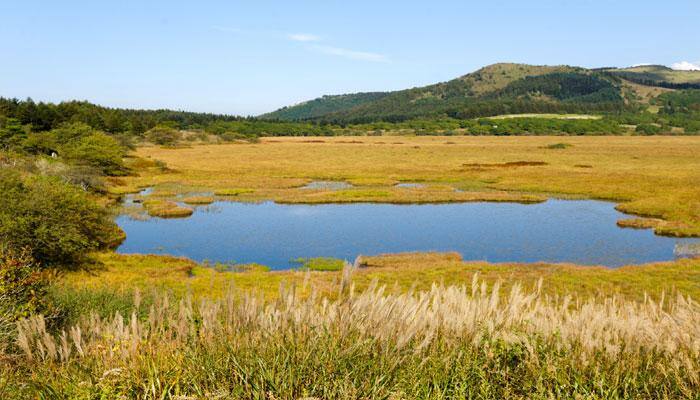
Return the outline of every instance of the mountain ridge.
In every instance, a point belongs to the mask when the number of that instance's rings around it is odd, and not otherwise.
[[[429,85],[395,91],[350,93],[339,95],[327,95],[273,111],[259,116],[264,119],[275,119],[289,121],[324,121],[338,123],[349,123],[383,121],[399,121],[414,118],[425,118],[447,116],[457,118],[469,118],[517,112],[601,112],[621,110],[647,100],[640,93],[639,86],[672,89],[700,89],[700,71],[676,71],[664,66],[641,66],[622,68],[602,68],[594,69],[565,65],[532,65],[513,63],[496,63],[450,80]]]

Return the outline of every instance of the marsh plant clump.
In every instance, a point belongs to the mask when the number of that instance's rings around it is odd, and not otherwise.
[[[214,194],[217,196],[237,196],[243,194],[248,194],[253,192],[255,191],[251,189],[241,188],[228,188],[224,189],[220,189],[215,191]]]
[[[345,265],[345,261],[337,258],[329,257],[315,257],[311,258],[298,258],[292,261],[299,265],[299,269],[305,270],[318,271],[341,271]]]
[[[543,147],[543,148],[548,149],[555,150],[562,149],[566,149],[570,147],[572,147],[572,145],[568,143],[553,143],[555,144],[550,144]]]
[[[172,201],[156,199],[147,199],[142,203],[149,216],[153,217],[168,218],[183,218],[191,216],[193,214],[193,210],[187,207],[183,207]]]
[[[157,296],[146,311],[135,301],[132,313],[101,317],[93,312],[59,333],[49,332],[41,314],[19,321],[15,348],[22,366],[3,374],[5,392],[21,394],[28,389],[65,398],[123,397],[128,398],[298,398],[309,397],[341,399],[373,398],[693,398],[700,389],[700,304],[688,298],[630,301],[608,297],[585,300],[542,295],[539,285],[527,291],[517,284],[507,293],[501,293],[498,283],[489,288],[475,276],[470,286],[433,286],[428,291],[396,293],[374,284],[358,294],[351,283],[352,268],[347,266],[335,299],[298,295],[294,287],[283,289],[273,300],[231,290],[223,299],[194,302],[188,295],[176,301],[164,295]]]
[[[221,262],[213,262],[213,263],[208,260],[204,260],[201,267],[210,268],[217,272],[221,273],[226,272],[242,273],[251,272],[270,272],[270,267],[261,264],[255,263],[236,263],[235,261]]]
[[[214,202],[214,198],[210,196],[191,196],[189,197],[185,197],[183,200],[184,203],[192,205],[206,205],[210,204]]]
[[[700,258],[700,243],[696,243],[692,244],[682,244],[676,245],[676,248],[674,250],[674,254],[678,257],[696,258]]]

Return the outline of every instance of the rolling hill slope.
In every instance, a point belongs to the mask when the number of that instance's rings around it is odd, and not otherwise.
[[[645,65],[633,67],[616,69],[605,69],[604,71],[621,78],[636,83],[651,86],[663,87],[673,89],[700,89],[700,71],[684,71],[674,70],[665,66],[657,65]]]
[[[517,113],[560,113],[575,112],[582,113],[614,111],[632,107],[651,91],[656,94],[662,93],[666,90],[700,87],[700,72],[675,71],[665,67],[650,66],[620,69],[606,68],[592,70],[578,67],[564,66],[541,66],[503,63],[488,66],[474,72],[449,81],[426,86],[391,92],[379,92],[326,96],[285,108],[260,116],[266,119],[327,121],[337,123],[351,123],[381,121],[400,121],[415,118],[428,118],[441,117],[468,118]]]

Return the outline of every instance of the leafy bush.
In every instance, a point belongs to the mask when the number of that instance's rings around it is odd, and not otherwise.
[[[70,160],[77,164],[90,166],[95,168],[107,175],[122,175],[126,172],[123,162],[124,150],[117,140],[101,132],[93,132],[73,142],[64,147],[64,157]]]
[[[82,123],[74,123],[70,124],[64,124],[57,128],[50,131],[50,133],[54,138],[56,142],[64,145],[76,142],[83,138],[92,134],[95,130],[89,125]]]
[[[16,172],[0,168],[0,241],[8,250],[18,252],[28,249],[32,257],[45,267],[75,268],[85,262],[88,253],[103,247],[110,243],[116,231],[116,227],[109,217],[107,211],[89,198],[85,192],[54,177],[40,176],[24,179]]]
[[[154,144],[167,146],[170,145],[175,145],[180,140],[182,136],[180,132],[172,128],[167,126],[159,125],[148,131],[145,134],[146,139]]]
[[[303,270],[306,269],[314,271],[338,271],[342,270],[345,264],[345,261],[340,259],[329,257],[315,257],[313,258],[298,258],[293,261],[298,264],[299,264],[299,268]]]
[[[572,146],[571,144],[565,143],[553,143],[555,144],[550,144],[546,146],[544,146],[544,148],[549,149],[566,149]]]
[[[102,176],[99,171],[92,167],[79,165],[77,166],[70,166],[58,175],[66,182],[81,187],[83,190],[101,193],[105,191],[105,184]]]
[[[22,143],[21,149],[30,154],[45,154],[49,155],[58,150],[59,146],[53,135],[43,132],[38,133],[30,133]]]
[[[112,175],[123,175],[126,171],[122,160],[125,155],[126,147],[122,145],[120,141],[102,132],[95,130],[86,124],[78,123],[66,124],[49,132],[39,132],[31,133],[22,140],[18,148],[25,153],[37,155],[50,155],[55,152],[71,164],[92,168],[101,174]]]
[[[661,127],[657,125],[651,124],[641,124],[636,127],[635,131],[638,133],[645,135],[652,135],[657,134],[661,132]]]
[[[0,149],[8,149],[16,147],[28,136],[26,130],[16,119],[10,118],[4,118],[0,124]]]
[[[18,252],[0,247],[0,313],[6,319],[13,320],[30,316],[32,314],[41,313],[46,314],[49,310],[46,301],[49,278],[47,271],[42,271],[26,249]]]

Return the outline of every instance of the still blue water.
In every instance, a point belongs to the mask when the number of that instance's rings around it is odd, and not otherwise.
[[[491,262],[569,262],[581,264],[615,266],[673,259],[675,245],[694,242],[698,240],[658,237],[649,230],[620,229],[615,221],[626,216],[615,210],[612,203],[591,201],[550,200],[544,203],[531,205],[508,203],[469,203],[413,205],[367,204],[286,205],[271,202],[257,203],[216,202],[213,206],[198,208],[190,218],[136,220],[126,216],[117,217],[117,223],[126,231],[127,239],[117,250],[121,253],[149,253],[185,256],[198,261],[205,260],[243,263],[256,262],[278,269],[290,268],[293,258],[326,256],[353,260],[355,256],[414,251],[455,251],[461,253],[465,260],[483,260]]]

